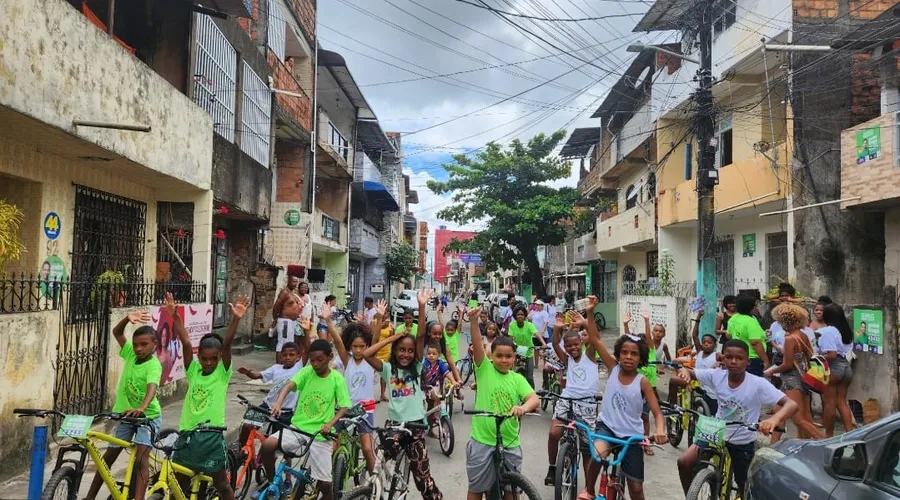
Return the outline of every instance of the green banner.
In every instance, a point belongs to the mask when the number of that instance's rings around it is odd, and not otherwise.
[[[856,142],[857,164],[862,164],[867,161],[876,159],[881,156],[880,131],[880,127],[876,126],[870,128],[861,130],[856,132]]]

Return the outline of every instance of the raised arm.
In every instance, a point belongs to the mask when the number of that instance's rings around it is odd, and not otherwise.
[[[652,333],[650,322],[650,315],[648,311],[643,311],[642,316],[644,320],[645,330],[645,338],[647,342],[650,349],[656,349],[656,341]]]
[[[699,327],[704,311],[701,309],[698,313],[697,318],[692,319],[692,328],[691,332],[692,342],[695,348],[698,353],[702,350],[701,342],[699,336]]]
[[[368,363],[378,372],[382,371],[383,363],[377,356],[378,351],[382,348],[392,343],[401,337],[403,334],[396,334],[381,340],[366,349],[363,355]]]
[[[472,353],[475,366],[480,366],[486,356],[484,343],[480,328],[477,322],[481,309],[479,306],[469,311],[470,332],[472,341]],[[425,336],[421,331],[419,336]]]
[[[418,330],[416,346],[418,359],[423,359],[425,350],[425,340],[429,333],[426,329],[427,323],[427,304],[433,295],[433,290],[429,289],[421,289],[417,294],[417,299],[419,307]],[[437,314],[439,323],[441,322],[441,311],[443,306],[439,306]]]
[[[190,338],[184,326],[180,317],[177,313],[177,306],[171,292],[166,292],[164,307],[173,319],[173,326],[175,333],[182,345],[183,366],[186,373],[193,360],[193,348],[191,344]]]
[[[121,319],[117,325],[113,329],[113,334],[120,348],[124,346],[127,340],[125,337],[125,327],[130,323],[135,325],[142,324],[148,324],[151,320],[151,315],[147,312],[131,312]]]
[[[595,322],[586,320],[576,312],[573,311],[574,320],[580,323],[586,323],[586,329],[588,333],[589,342],[592,344],[609,371],[611,371],[618,364],[615,358],[602,341]],[[593,318],[594,314],[594,310],[598,303],[597,297],[592,295],[587,298],[587,303],[586,312],[589,318]]]
[[[344,367],[349,366],[349,355],[340,333],[334,325],[332,315],[332,311],[330,307],[325,307],[319,316],[326,324],[332,341],[340,359]]]
[[[381,299],[375,304],[376,312],[371,326],[374,330],[379,332],[379,339],[380,337],[380,333],[383,328],[384,323],[387,316],[387,310],[388,308],[386,300]]]
[[[231,346],[241,320],[245,314],[250,301],[247,296],[239,296],[234,304],[228,303],[232,313],[232,319],[225,337],[223,340],[223,346],[222,361],[225,369],[230,370],[232,358]]]
[[[552,347],[561,363],[567,365],[569,356],[567,354],[560,346],[562,339],[562,333],[566,326],[563,318],[556,318],[555,324],[553,330],[551,344],[552,342]]]
[[[630,323],[632,319],[631,313],[627,312],[626,312],[623,318],[623,333],[627,335],[631,335],[630,328]]]

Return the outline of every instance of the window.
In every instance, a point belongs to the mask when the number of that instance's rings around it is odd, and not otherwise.
[[[655,173],[651,172],[648,176],[648,178],[646,186],[648,195],[647,199],[650,200],[655,199],[656,194],[656,178]]]
[[[638,191],[633,184],[627,188],[626,193],[626,201],[625,199],[626,210],[635,207],[637,203],[638,199]]]
[[[713,22],[713,29],[715,34],[722,33],[736,23],[736,9],[737,5],[735,0],[724,0],[717,8],[718,17]]]
[[[646,253],[646,260],[647,274],[648,278],[653,278],[658,277],[658,251],[650,251]]]
[[[236,84],[237,53],[210,16],[197,14],[196,34],[197,44],[194,80],[194,101],[211,115],[215,133],[234,143],[235,121]]]
[[[329,122],[329,143],[337,154],[346,160],[348,160],[349,146],[349,142],[344,137],[339,130],[335,127],[333,123]]]
[[[286,28],[285,17],[282,12],[277,0],[268,0],[267,4],[268,10],[267,45],[282,62],[285,62],[286,40]]]
[[[684,171],[684,180],[692,180],[693,162],[693,150],[692,143],[688,142],[685,146]]]
[[[145,225],[147,205],[142,202],[79,185],[75,185],[75,210],[73,234],[72,265],[70,276],[76,281],[92,281],[105,271],[117,271],[123,273],[129,282],[142,281],[144,266]]]
[[[340,237],[340,224],[335,220],[328,216],[323,214],[322,217],[322,237],[334,241],[339,241]]]
[[[717,140],[716,169],[729,165],[733,163],[733,142],[732,115],[729,114],[719,121],[717,128]]]
[[[271,112],[271,92],[268,86],[251,68],[245,60],[243,66],[243,104],[241,120],[242,126],[241,149],[259,163],[268,169],[270,156]]]
[[[900,432],[895,432],[886,447],[882,458],[876,481],[882,485],[894,490],[900,490]]]

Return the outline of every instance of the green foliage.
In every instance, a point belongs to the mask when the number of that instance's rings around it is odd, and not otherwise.
[[[453,156],[453,163],[443,165],[449,176],[448,181],[429,181],[428,188],[437,195],[452,193],[452,204],[437,214],[439,218],[463,225],[484,222],[486,227],[470,240],[451,242],[445,252],[478,253],[488,271],[514,268],[523,260],[528,267],[532,278],[542,283],[536,251],[539,246],[563,244],[567,235],[565,221],[573,217],[575,204],[580,195],[574,188],[552,188],[545,183],[566,178],[570,175],[571,165],[550,154],[567,134],[563,129],[548,136],[539,133],[525,144],[515,139],[506,149],[493,141],[474,157],[458,154]]]
[[[107,270],[96,278],[92,287],[89,301],[92,306],[99,307],[102,294],[107,293],[113,299],[121,293],[125,280],[123,272]],[[110,302],[115,304],[115,299]]]
[[[24,246],[21,242],[18,235],[20,226],[24,218],[24,212],[15,205],[8,203],[4,200],[0,200],[0,276],[4,276],[6,265],[10,262],[17,261],[25,250]]]
[[[664,250],[660,254],[658,263],[656,280],[653,286],[648,285],[636,287],[633,291],[632,295],[645,296],[674,296],[676,286],[675,273],[675,262],[671,255],[668,251]]]
[[[405,283],[408,282],[410,275],[416,268],[418,254],[414,247],[405,240],[394,245],[391,249],[386,258],[386,269],[387,279],[391,282],[400,281]]]

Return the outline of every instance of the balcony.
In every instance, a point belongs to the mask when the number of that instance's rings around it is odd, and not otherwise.
[[[313,243],[314,250],[325,252],[345,252],[347,249],[348,234],[347,225],[328,215],[317,208],[314,214]]]
[[[897,174],[897,166],[900,165],[895,148],[898,135],[898,125],[897,114],[888,114],[843,131],[841,135],[841,199],[848,200],[841,203],[841,209],[855,208],[878,209],[895,206],[900,202],[900,178]],[[867,150],[861,149],[864,143]]]
[[[600,175],[603,179],[614,180],[637,164],[644,165],[651,159],[655,158],[655,141],[651,140],[655,127],[655,123],[652,119],[651,102],[649,100],[636,110],[634,114],[610,141],[608,154],[602,157],[595,168],[599,167]]]
[[[354,179],[357,189],[361,188],[368,201],[385,211],[398,211],[400,196],[400,173],[395,173],[391,175],[382,174],[378,166],[371,160],[367,154],[358,154],[356,158],[356,164],[354,170]]]
[[[325,112],[320,110],[319,116],[317,140],[319,151],[316,160],[316,166],[327,175],[337,178],[352,178],[353,148],[347,138]]]
[[[102,161],[105,168],[130,178],[145,179],[150,185],[167,178],[181,181],[180,187],[209,189],[211,184],[213,121],[210,116],[164,78],[136,57],[125,47],[64,0],[14,2],[13,10],[0,21],[0,38],[5,44],[0,66],[0,104],[0,119],[15,140],[38,143],[42,150],[72,161]],[[76,125],[77,121],[137,129],[133,130]],[[40,121],[66,133],[51,136]],[[35,120],[13,121],[20,114]]]
[[[364,258],[374,259],[379,257],[380,252],[379,233],[374,227],[366,223],[360,219],[351,219],[350,224],[349,246],[350,252]]]
[[[591,168],[584,177],[579,180],[577,188],[582,197],[586,198],[601,191],[606,191],[610,193],[615,192],[616,188],[616,182],[604,179],[602,176],[604,172],[599,163],[594,161],[594,158],[591,158]]]
[[[715,187],[715,210],[717,215],[721,213],[734,215],[736,211],[750,207],[757,207],[785,199],[790,183],[790,169],[785,166],[790,160],[783,142],[777,145],[779,162],[777,168],[773,169],[772,160],[760,154],[751,158],[733,163],[718,170],[720,184]],[[658,206],[658,225],[662,227],[694,223],[697,219],[697,204],[696,179],[680,182],[673,188],[661,189],[659,193]],[[772,156],[776,153],[772,149],[767,155]]]
[[[608,218],[604,220],[599,220],[597,226],[597,250],[600,254],[607,253],[616,253],[633,249],[644,248],[655,245],[656,238],[655,213],[654,200],[649,200]]]
[[[591,232],[575,238],[572,243],[574,247],[574,258],[572,264],[580,265],[589,263],[600,259],[597,249],[596,231],[591,231]]]

